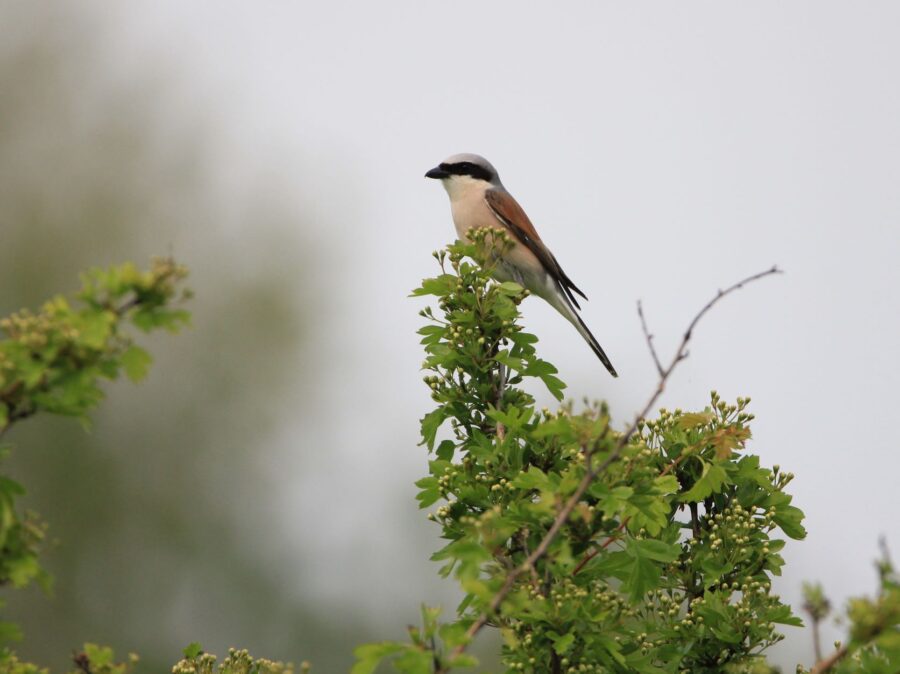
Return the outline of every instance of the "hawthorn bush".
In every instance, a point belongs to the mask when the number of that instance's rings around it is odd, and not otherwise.
[[[502,660],[506,673],[630,672],[652,674],[683,672],[775,672],[765,659],[764,649],[785,638],[783,629],[803,623],[772,589],[772,576],[781,574],[785,540],[804,538],[803,516],[786,490],[794,475],[761,465],[758,457],[746,452],[753,418],[747,397],[729,403],[712,391],[708,407],[695,411],[659,409],[654,419],[648,415],[673,369],[687,354],[685,347],[698,320],[726,293],[777,269],[754,276],[717,295],[692,322],[672,363],[665,369],[646,334],[661,380],[645,411],[626,429],[614,429],[606,404],[598,401],[578,411],[568,402],[553,410],[536,408],[534,398],[521,386],[527,378],[539,379],[560,402],[565,388],[554,367],[536,355],[537,338],[522,328],[518,306],[529,293],[514,282],[494,283],[490,271],[498,249],[511,245],[504,232],[470,231],[472,245],[456,244],[435,254],[442,274],[425,280],[413,295],[434,297],[437,307],[420,312],[427,322],[419,331],[426,354],[424,381],[436,406],[421,419],[422,443],[432,456],[428,475],[417,482],[419,505],[440,528],[446,544],[431,557],[441,563],[440,575],[455,577],[465,595],[451,621],[439,623],[440,609],[423,608],[423,627],[410,630],[411,643],[386,642],[359,647],[353,674],[369,674],[385,659],[407,674],[434,674],[477,664],[465,649],[482,628],[490,626],[502,632]],[[892,569],[884,563],[880,597],[851,606],[851,641],[836,653],[840,671],[897,672],[900,665],[900,596]]]

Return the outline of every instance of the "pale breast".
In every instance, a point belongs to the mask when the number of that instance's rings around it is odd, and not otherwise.
[[[482,197],[451,201],[452,217],[459,240],[468,241],[465,234],[471,229],[485,227],[497,228],[501,225]]]
[[[463,241],[468,241],[466,234],[472,228],[487,227],[497,229],[506,229],[482,197],[478,199],[461,199],[451,203],[452,216],[458,238]],[[507,269],[498,268],[496,276],[504,280],[514,280],[527,286],[532,284],[522,282],[533,277],[543,277],[544,271],[537,257],[524,245],[520,243],[511,235],[513,242],[513,247],[504,257],[504,265]]]

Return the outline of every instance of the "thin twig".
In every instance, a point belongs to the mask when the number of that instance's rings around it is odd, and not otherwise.
[[[699,312],[690,323],[674,356],[668,367],[661,371],[657,386],[643,408],[636,416],[624,433],[620,435],[614,448],[604,460],[592,469],[587,470],[573,493],[559,512],[545,535],[536,548],[521,564],[508,574],[504,583],[491,600],[486,610],[477,617],[466,632],[466,639],[451,652],[450,659],[454,659],[464,653],[467,646],[486,624],[512,590],[519,576],[530,571],[539,559],[543,557],[568,519],[577,504],[595,478],[610,465],[619,460],[624,449],[637,431],[640,423],[648,414],[664,391],[667,380],[679,363],[688,356],[686,348],[699,321],[717,302],[727,295],[741,288],[748,283],[773,274],[782,273],[774,266],[770,269],[750,276],[717,293]],[[442,666],[433,674],[446,674],[450,669],[446,666]]]
[[[823,674],[831,669],[842,659],[849,653],[847,645],[843,645],[826,658],[816,663],[810,671],[810,674]]]
[[[502,408],[502,401],[506,385],[506,369],[503,363],[499,364],[498,380],[499,384],[495,402],[495,406],[499,412]],[[502,423],[498,421],[496,427],[496,432],[497,436],[502,443],[505,439],[505,427]]]
[[[637,305],[637,309],[641,324],[642,330],[649,348],[653,360],[657,370],[658,375],[662,377],[664,373],[663,367],[655,348],[653,341],[654,336],[649,332],[642,307],[642,302],[638,300]]]
[[[528,541],[529,529],[523,528],[520,533],[522,548],[526,555],[527,556],[531,554],[528,548]],[[532,578],[532,584],[536,590],[540,590],[540,579],[535,568],[531,567],[530,571]]]
[[[823,658],[821,646],[820,623],[820,619],[816,616],[812,616],[813,643],[814,649],[814,655],[817,661],[821,661]]]

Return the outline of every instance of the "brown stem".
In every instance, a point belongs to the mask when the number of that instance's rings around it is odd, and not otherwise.
[[[695,539],[699,539],[701,534],[699,526],[698,504],[695,502],[691,502],[689,506],[691,518],[691,524],[692,534]]]
[[[559,656],[555,651],[551,649],[550,658],[550,670],[551,674],[562,674],[562,667]]]
[[[810,671],[810,674],[823,674],[831,669],[842,659],[848,654],[848,646],[843,645],[825,659],[822,659],[817,662]]]

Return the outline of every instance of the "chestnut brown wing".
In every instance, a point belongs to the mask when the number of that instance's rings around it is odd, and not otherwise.
[[[496,217],[508,228],[513,235],[535,255],[545,269],[556,281],[576,307],[580,308],[573,292],[587,299],[583,292],[577,287],[565,273],[549,249],[544,245],[527,215],[513,197],[507,191],[490,188],[485,193],[485,199],[487,204]]]

